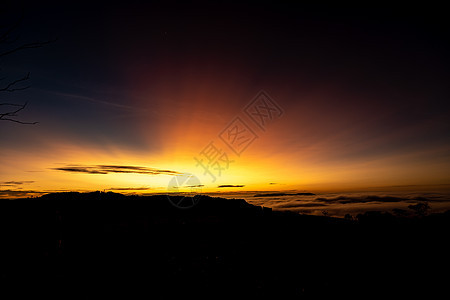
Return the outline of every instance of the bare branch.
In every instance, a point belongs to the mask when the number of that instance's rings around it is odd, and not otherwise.
[[[7,46],[0,53],[0,58],[27,49],[39,48],[51,43],[55,42],[57,38],[52,40],[31,42],[22,44],[17,46],[13,44],[18,40],[19,36],[16,32],[17,28],[22,24],[23,15],[16,23],[6,28],[1,28],[0,33],[0,45]],[[25,122],[17,119],[19,112],[25,109],[27,102],[23,104],[7,103],[0,103],[0,108],[5,108],[6,112],[0,110],[0,121],[7,121],[22,124],[28,124],[32,125],[39,122]],[[26,81],[28,81],[30,77],[29,71],[25,76],[12,81],[3,83],[3,87],[0,87],[0,92],[13,92],[27,89],[30,86],[20,86]],[[0,78],[0,81],[6,80],[7,76]]]
[[[22,22],[23,18],[23,14],[20,19],[13,25],[7,29],[5,31],[1,36],[0,34],[0,43],[6,43],[13,42],[17,40],[17,38],[11,41],[10,38],[11,33],[15,31],[19,26]]]
[[[18,106],[19,107],[23,106],[23,105],[11,103],[0,103],[0,107],[1,105],[10,106]]]
[[[46,45],[54,42],[57,41],[57,38],[53,40],[43,41],[45,42],[38,41],[21,45],[15,48],[2,53],[0,53],[0,57],[1,57],[17,52],[21,50],[27,49],[38,48],[42,47]]]
[[[0,120],[7,121],[9,121],[21,124],[33,125],[39,123],[37,122],[26,122],[18,120],[11,118],[12,117],[17,117],[17,113],[26,108],[27,102],[23,103],[25,104],[19,105],[21,104],[5,103],[1,103],[0,105],[5,106],[11,106],[16,107],[15,109],[4,113],[0,113]]]
[[[40,123],[38,122],[25,122],[13,119],[5,118],[1,118],[0,116],[0,120],[10,121],[15,122],[21,124],[30,125],[34,125]]]
[[[16,88],[13,86],[21,82],[25,81],[29,79],[30,72],[28,72],[24,77],[11,82],[5,87],[4,88],[0,88],[0,92],[4,91],[11,92],[17,91],[20,90],[24,90],[30,87],[28,86],[24,87]]]

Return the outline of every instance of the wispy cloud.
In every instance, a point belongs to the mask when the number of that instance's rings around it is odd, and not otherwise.
[[[0,198],[16,198],[33,196],[40,195],[48,193],[47,192],[31,190],[13,190],[10,189],[6,190],[0,190]]]
[[[357,197],[341,196],[330,198],[316,198],[315,201],[318,202],[330,204],[347,204],[366,203],[375,202],[384,203],[407,202],[427,201],[434,202],[449,201],[446,199],[440,199],[420,197],[407,197],[384,196],[369,195],[365,196]]]
[[[277,205],[273,207],[278,209],[281,208],[295,208],[314,207],[318,207],[327,206],[327,204],[319,203],[294,203],[290,202],[292,203],[282,203],[278,205]]]
[[[219,185],[218,188],[223,188],[238,187],[243,187],[246,185]]]
[[[181,174],[177,171],[169,170],[159,169],[141,166],[115,165],[69,165],[64,167],[52,168],[50,169],[61,171],[69,172],[74,173],[97,174],[122,173],[131,173],[153,175],[170,175]]]
[[[2,181],[1,183],[0,181],[0,186],[14,186],[26,184],[30,184],[36,182],[34,181]]]
[[[55,95],[65,97],[67,97],[79,100],[95,103],[108,106],[131,111],[140,111],[143,109],[132,106],[122,104],[109,101],[102,100],[97,98],[90,97],[82,95],[75,94],[65,93],[54,91],[46,91],[48,92]]]
[[[408,210],[410,205],[419,203],[428,202],[431,207],[431,212],[442,212],[450,209],[450,195],[446,193],[424,192],[426,193],[408,193],[386,194],[382,193],[378,194],[365,194],[361,193],[341,194],[324,195],[320,197],[315,196],[301,197],[296,197],[295,195],[287,193],[283,196],[275,194],[270,197],[248,197],[247,200],[251,204],[271,207],[276,210],[286,210],[303,213],[321,215],[324,209],[331,215],[344,217],[343,216],[348,213],[355,216],[366,211],[387,211],[395,213],[394,209],[401,209]]]
[[[107,190],[118,191],[129,191],[146,190],[150,190],[153,188],[147,187],[112,187]]]

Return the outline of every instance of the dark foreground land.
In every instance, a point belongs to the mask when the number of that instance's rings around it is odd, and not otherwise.
[[[7,200],[0,201],[2,254],[0,273],[4,294],[13,291],[6,299],[22,299],[26,297],[50,299],[307,299],[328,297],[365,298],[372,296],[406,296],[445,297],[449,292],[449,258],[448,233],[450,213],[418,217],[395,217],[386,213],[367,213],[356,220],[348,220],[273,211],[250,205],[243,200],[229,200],[202,196],[197,206],[189,209],[180,209],[173,206],[165,196],[136,197],[110,193],[61,193],[47,195],[37,199]]]

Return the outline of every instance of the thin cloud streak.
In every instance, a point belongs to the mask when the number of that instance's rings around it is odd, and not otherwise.
[[[0,186],[14,186],[26,184],[30,184],[36,182],[34,181],[2,181],[1,183],[0,181]]]
[[[173,175],[180,174],[179,172],[170,170],[158,169],[140,166],[116,165],[69,165],[65,167],[53,168],[50,169],[55,170],[69,172],[74,173],[97,174],[122,173],[146,174],[149,175]]]
[[[33,196],[46,194],[47,192],[42,191],[28,190],[13,190],[9,189],[7,190],[0,190],[0,198],[8,198],[8,197],[12,198],[16,198]]]
[[[241,187],[245,187],[245,185],[219,185],[218,188],[226,188]]]
[[[86,96],[74,94],[58,92],[54,91],[45,91],[52,94],[53,94],[57,96],[67,97],[85,101],[99,104],[113,107],[128,110],[137,111],[141,111],[144,109],[136,107],[117,103],[101,100],[94,98]]]
[[[147,190],[152,190],[152,188],[148,187],[112,187],[106,190],[117,191],[128,191]]]

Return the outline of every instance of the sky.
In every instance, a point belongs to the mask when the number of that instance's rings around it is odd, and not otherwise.
[[[86,191],[103,190],[127,193],[165,192],[172,187],[174,178],[186,188],[193,188],[188,173],[196,178],[195,186],[207,192],[298,190],[302,191],[387,190],[405,189],[450,190],[450,178],[449,29],[445,10],[436,6],[398,6],[378,4],[293,5],[284,1],[236,2],[155,2],[133,1],[96,4],[79,1],[70,3],[13,4],[2,12],[1,33],[21,19],[9,43],[0,43],[1,53],[22,44],[37,41],[53,41],[43,47],[23,50],[0,58],[2,87],[30,72],[30,79],[18,85],[29,89],[0,93],[0,103],[28,104],[14,119],[24,122],[39,122],[31,126],[0,119],[0,197],[7,198],[34,196],[53,191]],[[8,110],[8,106],[0,105],[0,114]]]

